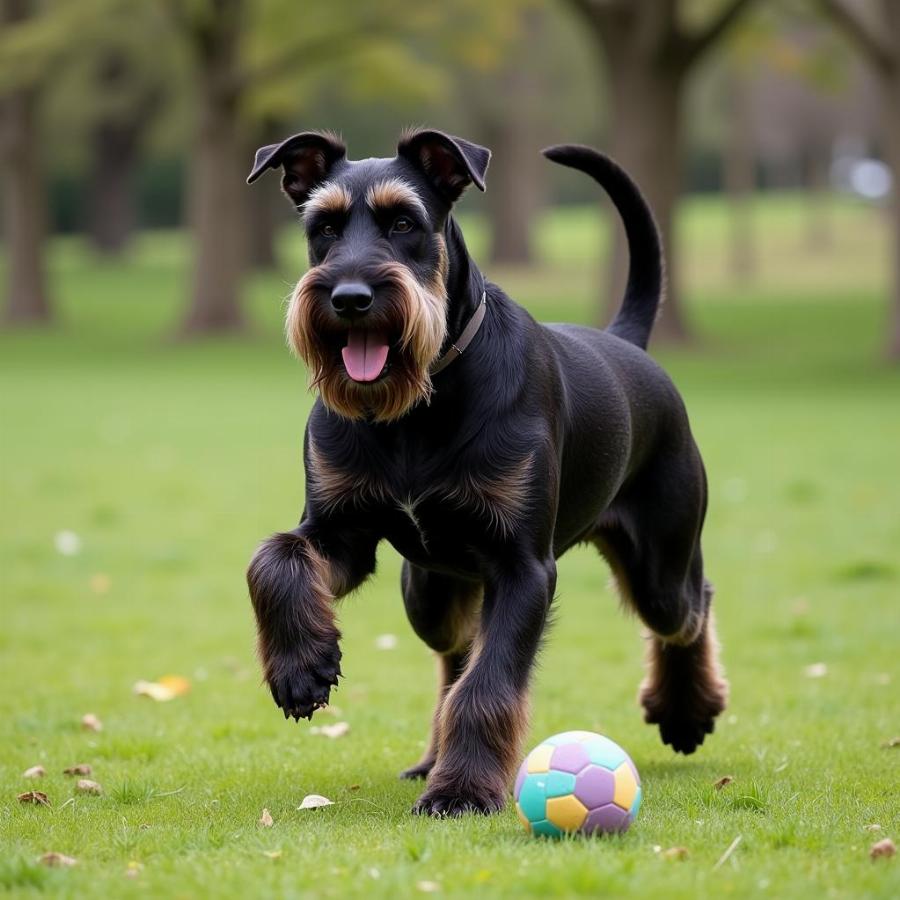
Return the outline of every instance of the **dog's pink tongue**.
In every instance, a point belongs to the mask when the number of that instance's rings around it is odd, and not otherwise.
[[[389,351],[389,347],[385,335],[361,328],[352,328],[349,332],[347,344],[342,350],[342,355],[345,367],[350,377],[357,382],[369,382],[378,378],[386,363]]]

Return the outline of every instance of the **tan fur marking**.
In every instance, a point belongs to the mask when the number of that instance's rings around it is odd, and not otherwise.
[[[334,183],[326,183],[314,189],[310,194],[303,206],[304,215],[308,215],[314,212],[333,213],[345,213],[349,211],[352,204],[352,197],[347,188],[340,184]]]
[[[427,218],[427,211],[421,199],[412,187],[401,178],[389,178],[377,183],[369,188],[366,195],[366,201],[368,206],[373,209],[382,208],[391,208],[405,205],[416,209],[422,216]]]
[[[503,535],[508,535],[513,531],[520,516],[524,513],[529,495],[534,454],[530,453],[503,474],[491,478],[481,477],[476,473],[466,472],[460,483],[447,490],[444,496],[458,507],[473,508],[479,513],[488,516],[489,527]]]
[[[357,475],[343,471],[332,465],[320,452],[311,438],[308,449],[310,470],[312,478],[307,488],[317,501],[329,512],[339,509],[352,498],[367,500],[386,501],[386,491],[372,476],[366,473]]]

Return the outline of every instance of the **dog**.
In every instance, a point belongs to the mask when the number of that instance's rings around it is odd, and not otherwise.
[[[280,167],[283,191],[302,215],[311,263],[290,297],[285,328],[291,348],[307,364],[317,396],[304,433],[306,500],[299,526],[262,542],[247,572],[265,681],[286,718],[307,718],[326,704],[342,670],[334,601],[359,587],[375,568],[377,543],[386,538],[402,556],[402,598],[413,630],[438,655],[440,683],[428,750],[402,777],[428,779],[412,812],[437,816],[496,812],[504,805],[527,725],[529,681],[554,598],[557,559],[576,543],[593,543],[608,562],[624,603],[648,628],[648,672],[639,694],[646,722],[658,724],[663,742],[688,755],[701,745],[728,700],[699,544],[707,501],[706,475],[679,393],[645,350],[664,291],[664,265],[656,222],[636,185],[615,162],[587,146],[563,145],[544,150],[546,158],[592,176],[607,192],[625,223],[631,267],[622,307],[606,331],[567,324],[541,325],[479,271],[451,211],[469,185],[484,190],[490,150],[432,129],[404,132],[394,157],[349,161],[344,144],[333,133],[305,132],[259,150],[247,182]]]

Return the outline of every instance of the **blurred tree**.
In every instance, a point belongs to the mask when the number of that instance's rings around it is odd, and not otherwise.
[[[43,259],[45,240],[45,189],[40,162],[41,148],[37,123],[39,88],[34,81],[8,85],[0,93],[0,161],[2,166],[4,231],[8,247],[7,299],[4,314],[5,321],[12,324],[32,324],[50,322],[51,309],[47,293]],[[28,0],[0,0],[0,22],[4,27],[25,21],[34,13],[34,4]]]
[[[666,250],[668,273],[667,298],[656,334],[671,341],[684,341],[690,336],[680,301],[673,216],[680,189],[683,97],[688,75],[749,8],[755,0],[723,0],[699,27],[686,28],[685,20],[697,5],[679,0],[567,0],[583,18],[604,62],[611,94],[612,116],[612,153],[632,174],[645,194],[656,215]],[[627,269],[627,247],[621,227],[616,226],[611,307],[619,306]]]
[[[852,43],[875,72],[880,87],[883,116],[885,155],[893,175],[892,217],[892,245],[893,283],[889,309],[887,353],[891,360],[900,362],[900,3],[895,0],[879,0],[875,3],[851,3],[847,0],[818,0],[821,8]]]

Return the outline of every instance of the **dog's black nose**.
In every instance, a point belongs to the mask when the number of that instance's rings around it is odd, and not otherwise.
[[[338,284],[331,292],[331,303],[335,312],[342,317],[353,317],[365,313],[372,305],[374,297],[374,292],[371,287],[360,282],[345,282]]]

